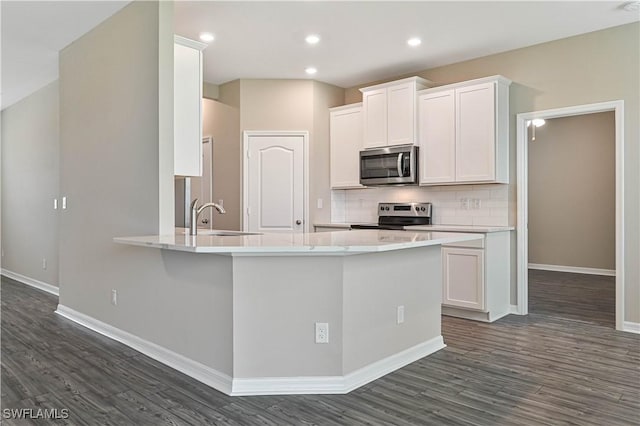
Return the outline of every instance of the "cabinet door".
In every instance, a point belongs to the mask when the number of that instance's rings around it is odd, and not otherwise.
[[[197,49],[175,43],[174,48],[174,174],[184,176],[202,176],[202,123],[201,119],[202,87],[202,73],[201,52]]]
[[[419,110],[418,115],[420,160],[419,164],[420,176],[420,184],[452,183],[456,180],[455,171],[455,100],[454,89],[420,96],[418,102]]]
[[[443,305],[480,310],[485,310],[484,260],[484,250],[480,249],[470,249],[443,247],[442,251],[443,271]]]
[[[331,188],[353,188],[362,187],[359,182],[359,152],[362,148],[362,108],[359,106],[353,108],[330,112],[330,182]]]
[[[368,148],[383,147],[387,145],[387,89],[380,89],[368,91],[363,93],[363,130],[364,136],[363,147]]]
[[[387,108],[388,113],[387,118],[387,145],[400,145],[415,144],[415,106],[416,92],[415,83],[412,82],[390,87],[387,90],[388,103]]]
[[[460,182],[481,181],[495,181],[495,151],[496,147],[495,118],[495,83],[485,83],[456,89],[456,180]]]

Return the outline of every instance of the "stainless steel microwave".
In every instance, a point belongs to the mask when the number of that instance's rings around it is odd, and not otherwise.
[[[367,186],[396,185],[409,185],[417,183],[418,169],[418,147],[410,145],[393,147],[372,149],[360,151],[360,184]]]

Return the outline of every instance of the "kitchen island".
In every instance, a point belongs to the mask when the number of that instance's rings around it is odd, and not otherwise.
[[[306,234],[209,235],[189,236],[179,229],[175,235],[114,238],[115,242],[134,246],[123,250],[162,249],[168,270],[175,282],[198,283],[188,288],[203,294],[189,296],[194,300],[210,299],[205,302],[217,316],[205,334],[182,328],[180,337],[187,343],[200,339],[206,343],[211,339],[217,355],[189,357],[157,351],[162,355],[155,358],[229,395],[291,394],[296,393],[345,393],[444,347],[441,331],[441,244],[478,239],[477,234],[364,230]],[[175,268],[174,251],[183,252],[177,256],[193,258],[192,269]],[[186,307],[175,306],[198,322],[198,316]],[[63,306],[59,313],[66,315]]]

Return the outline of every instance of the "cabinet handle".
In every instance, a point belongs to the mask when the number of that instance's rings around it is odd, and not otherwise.
[[[301,225],[302,223],[302,221],[300,220],[296,220],[296,225]]]

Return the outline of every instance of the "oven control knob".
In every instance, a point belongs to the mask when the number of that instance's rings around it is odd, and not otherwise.
[[[425,211],[425,207],[421,207],[421,211]]]
[[[389,211],[389,207],[387,207],[389,206],[385,207],[385,211]]]
[[[384,209],[384,207],[381,206],[380,209],[382,212]]]
[[[418,207],[417,205],[415,208],[416,211],[419,211],[420,209],[419,205]]]

